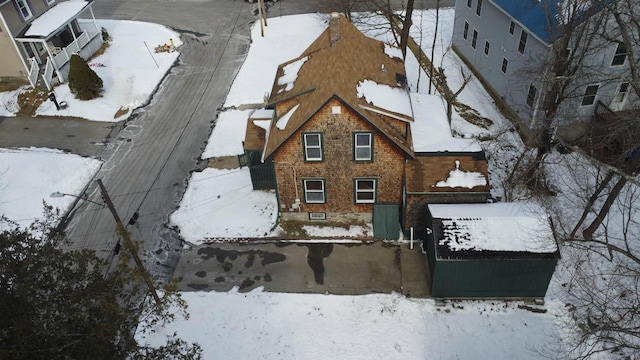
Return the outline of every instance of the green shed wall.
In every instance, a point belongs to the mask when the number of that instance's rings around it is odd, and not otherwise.
[[[557,263],[557,259],[487,259],[461,260],[449,260],[437,259],[432,262],[429,256],[432,281],[431,293],[433,297],[458,298],[543,298],[546,292]]]

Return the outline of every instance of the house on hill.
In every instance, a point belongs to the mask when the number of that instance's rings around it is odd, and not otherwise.
[[[63,82],[67,79],[71,55],[77,53],[86,59],[95,53],[102,45],[103,41],[100,30],[96,25],[91,6],[93,0],[71,0],[59,2],[52,0],[0,0],[0,61],[0,81],[5,82],[30,83],[33,87],[41,79],[49,90],[56,81]],[[93,20],[78,21],[79,16],[89,16]]]
[[[480,147],[473,141],[453,138],[445,115],[443,101],[438,96],[409,94],[402,55],[399,49],[364,35],[341,15],[333,14],[325,31],[298,57],[280,65],[265,110],[256,111],[248,120],[244,148],[247,155],[254,188],[276,188],[282,221],[315,221],[337,223],[373,222],[376,238],[398,239],[400,223],[406,231],[424,218],[426,202],[486,202],[489,192],[486,160]]]
[[[563,95],[559,109],[554,114],[554,127],[589,120],[601,108],[607,108],[615,112],[638,108],[640,100],[630,87],[631,76],[628,51],[618,28],[599,3],[567,0],[532,1],[528,0],[456,0],[452,47],[475,73],[496,100],[525,125],[533,128],[539,125],[551,107],[558,98],[556,89],[562,88]],[[559,58],[577,67],[564,69],[562,64],[554,61]]]

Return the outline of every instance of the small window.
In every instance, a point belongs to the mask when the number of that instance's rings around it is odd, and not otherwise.
[[[321,133],[304,133],[303,136],[303,142],[305,161],[323,161],[322,138]]]
[[[331,108],[332,110],[332,114],[341,114],[341,106],[332,106]]]
[[[325,179],[304,179],[303,184],[305,199],[305,203],[312,204],[320,204],[325,203]]]
[[[371,161],[373,158],[373,134],[368,132],[366,133],[354,133],[354,160],[359,161]]]
[[[611,66],[619,66],[624,64],[626,59],[627,54],[626,45],[623,43],[618,43],[615,54],[612,60]]]
[[[537,88],[532,83],[529,88],[526,100],[526,104],[530,107],[533,107],[535,102],[535,100],[537,93]]]
[[[472,48],[476,49],[477,44],[478,32],[474,29],[473,33],[472,44],[471,43]]]
[[[355,185],[354,183],[355,193],[355,203],[375,203],[376,199],[376,179],[355,179]]]
[[[485,41],[484,52],[484,54],[488,56],[489,55],[490,47],[490,43],[487,41]]]
[[[15,3],[23,19],[26,20],[30,19],[33,16],[30,8],[27,2],[27,0],[15,0]]]
[[[482,4],[482,0],[478,0],[476,8],[476,13],[479,17],[481,14]]]
[[[508,59],[504,58],[503,58],[501,67],[501,71],[506,74],[508,66]]]
[[[512,22],[511,20],[509,28],[509,33],[510,35],[514,35],[516,24],[513,20]]]
[[[469,24],[466,20],[464,23],[463,36],[463,37],[466,41],[468,39],[469,25]]]
[[[471,8],[472,6],[472,0],[467,0],[467,4],[468,8]]]
[[[625,82],[621,84],[620,85],[618,93],[614,99],[615,104],[616,103],[621,103],[625,101],[629,88],[629,82]]]
[[[581,104],[583,106],[589,106],[594,104],[596,99],[597,94],[599,87],[599,85],[588,85],[585,90],[585,91]]]
[[[519,42],[518,51],[522,54],[524,54],[528,37],[528,34],[523,30],[522,29]]]
[[[312,212],[308,213],[309,220],[326,220],[326,213],[322,212]]]

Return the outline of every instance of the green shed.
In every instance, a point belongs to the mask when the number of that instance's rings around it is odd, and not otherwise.
[[[427,221],[431,226],[424,244],[430,272],[432,296],[438,298],[544,298],[551,278],[560,255],[544,210],[530,203],[497,203],[493,204],[432,204],[428,205]]]

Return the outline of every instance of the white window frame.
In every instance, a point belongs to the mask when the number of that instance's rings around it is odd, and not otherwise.
[[[353,159],[356,161],[373,161],[373,133],[369,132],[354,132],[353,137]],[[358,145],[358,138],[362,136],[366,136],[369,140],[367,145]],[[358,149],[368,149],[369,153],[367,157],[358,157]]]
[[[33,17],[33,12],[32,12],[28,3],[27,0],[14,0],[16,5],[18,9],[18,11],[21,16],[23,20],[27,20]],[[25,15],[23,11],[24,9],[29,14]]]
[[[376,202],[377,194],[377,179],[373,178],[358,178],[354,180],[354,199],[356,204],[371,204]],[[370,189],[359,189],[359,185],[366,182],[372,182],[374,188]],[[359,199],[359,194],[372,194],[372,199]]]
[[[626,62],[626,61],[628,53],[625,43],[619,42],[612,58],[611,65],[609,65],[613,67],[618,66],[623,66]],[[622,58],[622,62],[615,63],[617,58]],[[622,49],[624,51],[621,51],[621,47]]]
[[[487,56],[489,56],[490,50],[490,45],[491,45],[489,41],[487,40],[485,40],[484,53]]]
[[[303,145],[304,157],[305,161],[314,162],[318,162],[323,161],[322,135],[322,133],[314,132],[308,133],[303,133]],[[308,137],[317,137],[318,141],[318,145],[309,145]],[[309,150],[314,150],[319,149],[319,157],[309,156]]]
[[[304,197],[305,203],[310,204],[322,204],[326,203],[326,188],[325,179],[314,178],[312,179],[303,179],[303,183]],[[315,189],[309,189],[308,184],[312,182],[316,184],[316,182],[321,184],[321,190]],[[311,199],[310,201],[309,196],[311,194],[322,194],[322,200]]]
[[[503,57],[503,59],[501,65],[501,72],[505,75],[508,69],[509,60],[508,59]]]
[[[466,40],[468,40],[469,26],[470,26],[468,22],[466,21],[464,22],[463,33],[463,38]]]
[[[509,34],[513,36],[515,33],[516,23],[514,21],[510,21],[509,30],[508,29]]]
[[[518,45],[518,52],[522,54],[524,54],[525,50],[526,50],[526,46],[528,39],[528,34],[526,31],[522,30],[521,29],[521,33]]]
[[[630,84],[629,82],[622,82],[618,87],[618,91],[615,97],[614,98],[614,102],[619,104],[624,102],[628,96]]]
[[[596,102],[598,93],[600,86],[600,84],[590,84],[585,87],[585,91],[581,101],[581,106],[585,107],[588,106],[593,106]],[[588,93],[589,89],[595,87],[596,91],[592,94]],[[586,98],[587,99],[593,98],[590,102],[586,103],[585,102]]]
[[[476,7],[476,14],[479,18],[481,16],[482,4],[482,0],[478,0]]]
[[[477,47],[478,36],[479,36],[477,29],[473,29],[472,41],[471,45],[473,49],[476,49]]]
[[[530,84],[529,88],[528,89],[526,99],[525,101],[526,105],[532,108],[534,107],[536,98],[537,96],[538,89],[537,88],[534,84]]]

